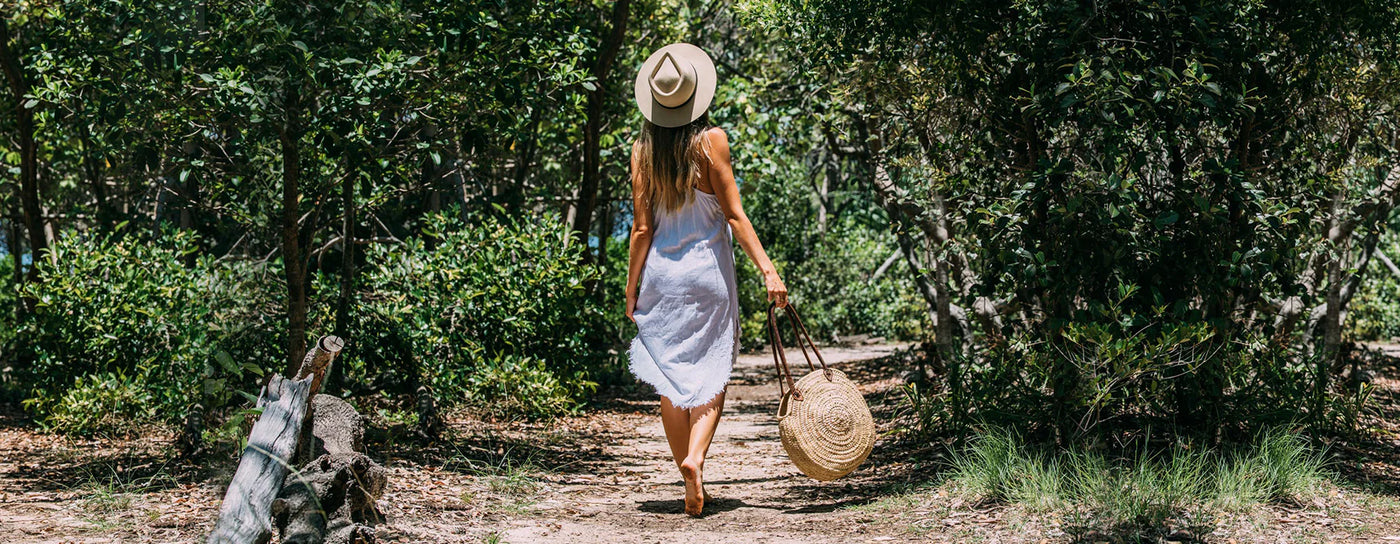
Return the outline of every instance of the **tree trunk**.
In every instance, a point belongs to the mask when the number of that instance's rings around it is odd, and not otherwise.
[[[88,124],[80,123],[80,137],[84,146],[83,169],[94,198],[99,227],[105,232],[110,232],[115,222],[108,198],[106,185],[102,175],[102,168],[97,162],[101,159],[93,152],[94,144]]]
[[[1314,388],[1314,403],[1312,415],[1314,419],[1323,417],[1327,389],[1329,385],[1330,369],[1340,347],[1340,336],[1342,305],[1342,258],[1346,252],[1337,247],[1328,267],[1328,286],[1326,300],[1326,310],[1323,316],[1324,339],[1323,348],[1316,363],[1316,372]]]
[[[183,231],[194,231],[196,227],[194,213],[199,197],[200,187],[197,176],[191,172],[183,188],[184,193],[179,216],[179,228]],[[199,253],[191,252],[184,257],[184,263],[187,268],[192,268],[196,265]]]
[[[869,281],[873,282],[879,279],[898,259],[902,253],[900,249],[895,249],[887,258],[873,273],[869,279]]]
[[[584,133],[582,178],[573,226],[578,243],[586,246],[592,221],[593,210],[596,205],[601,174],[600,163],[600,140],[605,101],[608,97],[607,79],[626,32],[631,0],[619,0],[614,4],[611,18],[611,32],[602,46],[592,72],[596,87],[588,93],[587,116]]]
[[[12,219],[9,223],[9,230],[6,234],[7,250],[12,260],[14,287],[17,289],[23,286],[24,280],[24,273],[23,262],[21,253],[22,249],[19,224]],[[22,313],[27,309],[22,300],[16,309],[17,313]]]
[[[1316,353],[1316,374],[1314,378],[1314,396],[1311,416],[1315,422],[1323,418],[1323,413],[1332,359],[1336,356],[1336,349],[1340,342],[1340,325],[1343,261],[1354,224],[1344,217],[1342,207],[1346,195],[1344,187],[1334,196],[1331,211],[1332,218],[1327,232],[1326,257],[1326,275],[1327,287],[1324,304],[1321,309],[1321,326],[1324,332],[1322,353]],[[1303,338],[1311,341],[1311,332],[1317,322],[1313,320]],[[1312,347],[1309,341],[1308,350]]]
[[[36,264],[48,246],[40,202],[37,155],[37,144],[35,140],[34,110],[25,106],[30,89],[29,84],[24,77],[19,57],[11,44],[17,37],[12,34],[7,17],[0,17],[0,67],[5,73],[14,102],[17,134],[21,151],[20,198],[24,220],[29,239],[32,264]],[[32,280],[37,280],[38,266],[31,266],[28,277]]]
[[[283,188],[283,203],[282,249],[288,296],[287,304],[288,320],[287,373],[295,372],[300,363],[300,354],[305,353],[305,335],[307,308],[305,274],[300,243],[299,212],[299,189],[301,173],[298,136],[288,127],[281,132]]]
[[[607,257],[610,236],[613,228],[614,214],[611,200],[605,200],[602,211],[602,215],[597,234],[598,240],[597,256],[595,261],[599,269],[606,273]],[[597,300],[601,303],[605,298],[605,291],[602,281],[595,281],[590,287],[594,293]]]
[[[335,327],[335,335],[342,338],[348,337],[351,325],[351,310],[354,296],[355,264],[355,247],[354,238],[355,212],[354,189],[356,176],[346,175],[342,187],[342,197],[344,209],[342,219],[342,240],[341,244],[342,254],[340,290],[338,296]],[[330,371],[327,379],[328,391],[332,394],[338,394],[343,384],[343,365],[339,365]]]
[[[202,452],[204,446],[203,437],[205,410],[202,403],[196,403],[189,408],[185,415],[183,427],[175,442],[181,458],[193,460]]]
[[[417,429],[421,436],[430,440],[435,440],[439,437],[442,426],[442,421],[438,413],[431,387],[423,381],[422,365],[412,348],[401,334],[398,329],[391,329],[390,336],[394,350],[397,354],[400,361],[405,365],[403,369],[407,375],[409,389],[413,392],[418,419]]]
[[[454,181],[455,192],[458,199],[458,212],[464,226],[469,224],[470,196],[470,192],[467,183],[467,164],[465,160],[459,158],[453,160],[454,168],[451,175]]]
[[[929,316],[936,326],[939,320],[938,303],[938,298],[935,290],[915,251],[914,242],[908,231],[902,229],[895,233],[902,254],[905,259],[917,287],[928,308]]]
[[[939,356],[943,358],[949,370],[950,379],[956,378],[955,370],[956,366],[949,306],[951,302],[948,290],[948,268],[946,259],[936,254],[932,259],[934,264],[934,288],[937,299],[936,309],[938,320],[935,328],[936,340],[939,350]],[[945,218],[945,202],[942,196],[939,194],[934,196],[937,231],[946,233]],[[934,251],[941,249],[948,240],[945,233],[943,237],[930,240],[934,247]]]
[[[1374,256],[1381,261],[1381,262],[1391,273],[1395,277],[1400,278],[1400,267],[1397,267],[1395,263],[1379,249],[1374,250]]]
[[[514,182],[508,193],[504,205],[511,210],[520,210],[524,208],[524,201],[529,171],[534,161],[538,138],[537,130],[541,110],[537,108],[531,113],[531,117],[527,125],[527,135],[516,161],[513,176]]]
[[[913,242],[904,228],[897,233],[901,247],[910,263],[912,273],[924,296],[934,320],[938,356],[942,359],[941,364],[952,364],[953,355],[961,350],[956,348],[952,334],[952,311],[950,295],[947,288],[949,277],[946,259],[934,258],[934,277],[930,280],[925,272],[920,269]],[[934,195],[934,220],[922,219],[924,212],[905,198],[902,190],[894,183],[893,178],[872,151],[870,160],[874,163],[874,178],[877,200],[896,224],[910,226],[917,225],[935,248],[944,246],[949,237],[946,225],[944,198],[939,194]]]
[[[839,166],[834,155],[822,161],[826,166],[820,176],[821,180],[816,188],[818,204],[817,217],[817,232],[825,233],[827,229],[829,194],[832,183],[838,179],[839,173]]]

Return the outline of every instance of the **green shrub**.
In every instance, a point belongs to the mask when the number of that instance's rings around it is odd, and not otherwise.
[[[253,265],[220,262],[203,255],[187,267],[184,258],[197,250],[197,239],[187,232],[176,232],[151,241],[128,235],[102,236],[70,232],[55,246],[57,265],[45,260],[38,265],[44,281],[25,285],[25,293],[37,300],[34,311],[25,315],[19,327],[17,353],[28,364],[26,404],[48,428],[63,432],[82,433],[110,431],[110,417],[123,415],[162,422],[179,421],[193,403],[202,403],[211,410],[229,401],[238,390],[255,390],[254,380],[275,350],[276,299],[269,291],[270,277],[251,272]],[[130,404],[123,409],[101,413],[86,413],[110,408],[109,401]]]
[[[468,377],[465,385],[467,403],[480,411],[492,416],[505,418],[516,417],[537,418],[548,417],[571,411],[577,406],[569,384],[564,383],[538,359],[513,355],[501,355],[485,361]]]
[[[1119,285],[1114,302],[1089,305],[1096,318],[1060,323],[1058,331],[1011,334],[984,348],[954,355],[953,360],[939,368],[941,381],[936,390],[906,391],[904,406],[925,436],[965,433],[972,422],[1012,427],[1028,435],[1051,435],[1068,442],[1112,441],[1123,432],[1157,430],[1156,439],[1185,437],[1192,440],[1248,441],[1260,429],[1296,422],[1300,408],[1314,406],[1316,360],[1294,352],[1263,331],[1228,333],[1240,341],[1227,341],[1227,333],[1207,323],[1182,320],[1166,315],[1167,309],[1147,316],[1126,309],[1125,300],[1149,295],[1130,285]],[[1331,387],[1319,411],[1306,413],[1312,424],[1348,430],[1366,399],[1368,389]]]
[[[901,255],[876,279],[873,275],[898,247],[889,232],[876,231],[848,220],[831,224],[828,231],[808,259],[798,265],[790,267],[789,288],[793,290],[795,300],[802,300],[803,320],[815,335],[819,329],[827,334],[867,334],[903,339],[919,338],[924,330],[927,308],[912,280],[907,264]]]
[[[1348,307],[1345,317],[1348,337],[1357,340],[1384,341],[1400,336],[1400,280],[1376,257],[1371,263],[1357,295]],[[1400,258],[1400,240],[1393,231],[1385,235],[1385,242],[1378,247],[1390,259]]]
[[[852,220],[829,223],[828,229],[811,248],[804,248],[800,260],[784,261],[782,252],[770,251],[790,294],[790,298],[799,309],[804,322],[817,342],[829,341],[833,336],[867,334],[895,339],[919,339],[927,329],[927,306],[920,296],[902,256],[875,279],[874,274],[897,247],[889,232],[877,231]],[[768,307],[766,287],[756,268],[736,245],[735,249],[740,281],[741,327],[745,347],[767,345],[766,311]]]
[[[592,374],[611,357],[608,352],[617,335],[616,324],[605,321],[602,302],[586,288],[601,277],[594,267],[582,265],[582,249],[570,243],[570,231],[557,216],[514,220],[483,217],[467,227],[455,216],[439,215],[428,219],[428,237],[405,240],[404,245],[375,247],[366,257],[373,264],[362,277],[360,329],[364,331],[350,365],[353,379],[365,380],[410,358],[417,362],[423,378],[444,404],[488,407],[495,415],[545,417],[571,409],[596,386]]]
[[[138,428],[144,424],[161,421],[156,410],[155,395],[147,384],[116,372],[76,377],[72,386],[58,398],[37,397],[25,400],[25,405],[46,416],[40,421],[43,427],[75,434],[120,435]]]

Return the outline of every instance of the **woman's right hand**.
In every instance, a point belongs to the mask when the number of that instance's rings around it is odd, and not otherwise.
[[[765,274],[765,281],[768,294],[768,300],[775,303],[778,308],[785,307],[788,303],[787,299],[788,291],[776,271],[772,271]]]
[[[634,315],[637,300],[635,295],[629,294],[626,298],[625,314],[634,324],[636,323]]]

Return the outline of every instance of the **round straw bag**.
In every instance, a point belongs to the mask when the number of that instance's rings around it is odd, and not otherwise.
[[[768,316],[770,338],[779,377],[780,399],[778,418],[781,442],[793,463],[806,475],[820,481],[832,481],[853,471],[871,454],[875,439],[875,425],[867,404],[855,385],[841,371],[828,368],[793,306],[790,302],[785,309],[811,372],[795,382],[788,366],[777,325],[774,305],[770,305]],[[816,369],[807,353],[809,345],[821,365],[821,370]]]

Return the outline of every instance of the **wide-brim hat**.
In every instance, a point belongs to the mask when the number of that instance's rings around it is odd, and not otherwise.
[[[675,43],[663,47],[654,52],[641,66],[636,77],[634,92],[636,102],[643,115],[649,121],[661,127],[679,127],[692,122],[704,115],[713,100],[717,83],[717,76],[714,64],[710,57],[699,47],[685,43]]]

